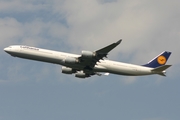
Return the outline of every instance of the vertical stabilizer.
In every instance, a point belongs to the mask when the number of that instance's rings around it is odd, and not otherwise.
[[[146,64],[142,66],[144,66],[154,68],[155,68],[165,65],[168,59],[171,54],[171,52],[165,51],[163,52],[154,58]]]

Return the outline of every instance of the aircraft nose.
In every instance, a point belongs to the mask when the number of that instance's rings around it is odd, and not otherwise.
[[[4,48],[4,50],[5,52],[9,52],[11,50],[9,49],[11,48],[8,47]]]
[[[4,48],[5,53],[8,49],[9,48]]]

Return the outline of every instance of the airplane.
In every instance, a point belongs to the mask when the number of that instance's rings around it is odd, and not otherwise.
[[[160,54],[154,58],[146,64],[142,65],[137,65],[126,63],[119,62],[105,59],[103,58],[107,58],[108,53],[117,46],[121,43],[122,39],[120,39],[120,40],[94,52],[90,51],[82,51],[81,55],[73,54],[62,52],[44,49],[23,45],[12,45],[3,49],[3,50],[12,56],[27,59],[56,64],[62,65],[62,73],[67,74],[75,74],[75,77],[80,78],[85,78],[90,77],[94,75],[99,75],[97,76],[113,74],[131,76],[137,76],[150,75],[157,74],[162,76],[166,76],[166,71],[164,71],[172,65],[166,65],[166,63],[168,59],[171,54],[171,52],[165,51]]]

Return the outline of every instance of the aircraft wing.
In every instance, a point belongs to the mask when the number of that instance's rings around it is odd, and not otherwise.
[[[107,57],[108,53],[118,45],[121,43],[122,39],[118,40],[118,41],[107,46],[94,52],[84,51],[82,53],[81,57],[77,58],[79,59],[79,64],[83,65],[84,67],[85,65],[85,69],[87,69],[92,70],[94,66],[95,66],[97,62],[105,57]]]
[[[96,55],[96,58],[99,60],[104,58],[102,57],[107,57],[108,53],[118,45],[121,43],[122,39],[118,40],[117,42],[107,46],[99,50],[95,51]]]

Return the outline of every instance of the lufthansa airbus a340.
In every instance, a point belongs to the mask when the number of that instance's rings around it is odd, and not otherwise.
[[[73,54],[55,51],[49,50],[33,47],[22,45],[12,45],[8,47],[4,48],[4,51],[15,57],[18,57],[33,60],[45,62],[62,65],[62,73],[69,74],[75,74],[75,77],[82,78],[86,78],[95,75],[101,76],[102,74],[100,73],[104,73],[104,75],[108,75],[109,73],[121,75],[134,76],[150,75],[154,74],[158,74],[164,76],[165,76],[166,71],[164,71],[172,65],[165,65],[168,59],[171,54],[171,52],[165,51],[163,52],[153,59],[146,64],[142,65],[136,65],[125,63],[119,62],[103,59],[103,58],[107,57],[108,53],[113,49],[120,44],[122,40],[120,40],[107,46],[103,48],[93,52],[91,51],[82,51],[82,54],[80,55]]]

